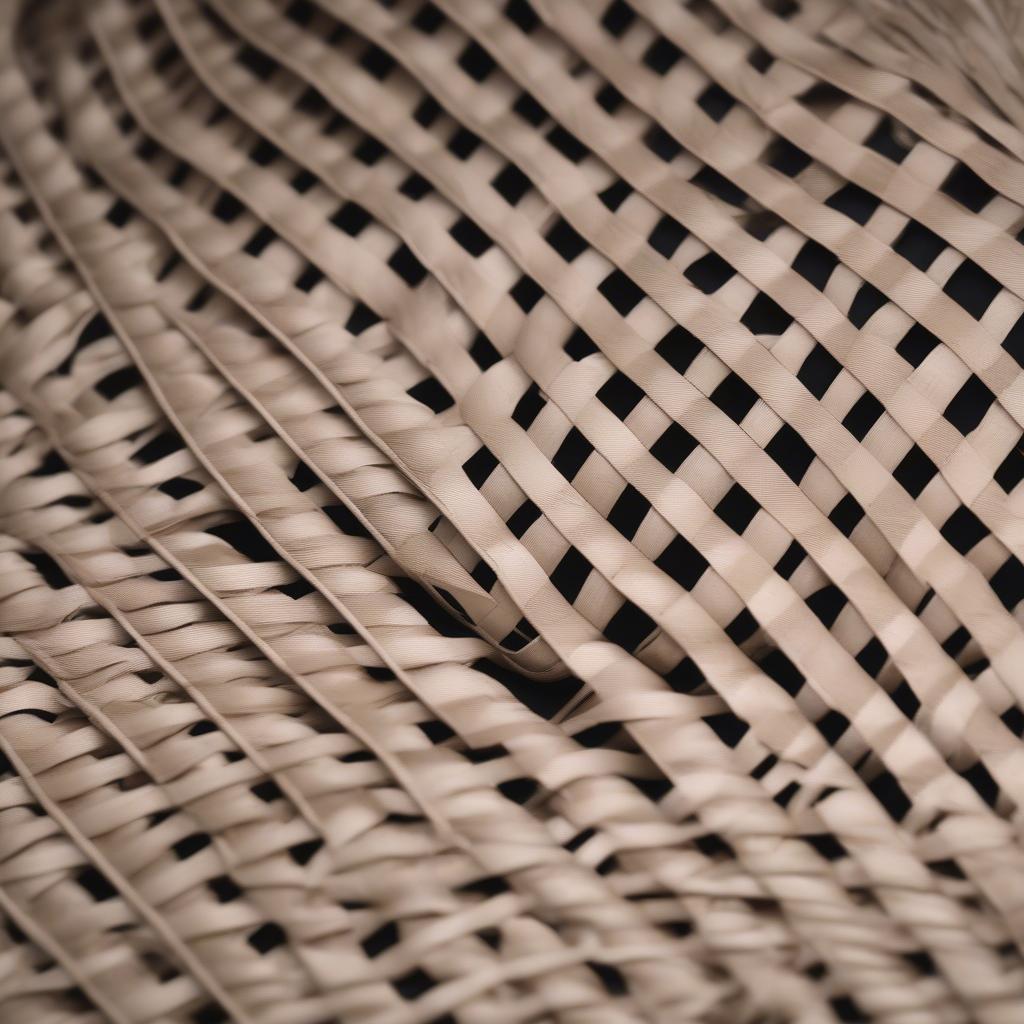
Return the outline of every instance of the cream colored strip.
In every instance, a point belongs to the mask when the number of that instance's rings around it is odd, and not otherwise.
[[[126,515],[124,509],[118,509],[122,515]],[[102,488],[96,488],[98,493],[102,495]],[[445,992],[439,993],[442,998],[446,993],[446,989]],[[678,974],[679,965],[677,964],[675,969]],[[522,827],[524,823],[523,821],[520,821],[519,826]],[[69,458],[72,459],[75,458],[69,454]],[[602,953],[597,953],[599,957],[603,955]],[[183,572],[188,571],[182,567]],[[491,865],[494,867],[498,867],[497,863],[496,865]],[[130,523],[130,518],[126,517],[128,520]],[[587,955],[592,958],[591,954]],[[416,1018],[410,1018],[413,1019],[419,1019],[418,1017]],[[571,956],[571,953],[567,954]],[[144,534],[141,536],[145,536]]]
[[[902,392],[893,390],[893,381],[906,378],[907,364],[886,346],[876,344],[860,354],[862,358],[856,359],[855,345],[859,336],[863,345],[867,332],[856,333],[845,318],[833,319],[827,324],[807,324],[815,329],[811,332],[823,339],[830,349],[848,368],[857,372],[863,379],[866,373],[876,394],[881,395],[889,412],[905,425],[909,425],[915,420],[919,421],[922,404],[926,407],[932,403],[931,397],[916,385]],[[977,485],[972,480],[977,476],[979,463],[983,461],[970,443],[955,431],[936,409],[931,429],[927,431],[916,430],[915,439],[921,442],[924,449],[940,467],[963,500],[970,506]],[[793,272],[767,249],[758,246],[748,235],[734,227],[735,238],[732,245],[716,245],[742,270],[746,270],[748,265],[763,268],[766,261],[770,264],[773,260],[779,264],[778,270],[783,276],[788,275],[787,284],[800,291],[801,299],[807,299],[810,305],[823,303],[835,311],[809,284]],[[984,522],[991,527],[998,536],[1005,536],[1001,523],[1005,518],[1005,501],[999,500],[1001,493],[990,478],[986,477],[987,494],[976,498],[977,508]],[[250,123],[255,119],[260,129],[288,148],[267,126],[259,114],[259,87],[242,89],[240,79],[239,86],[231,97],[225,96],[225,89],[219,90],[219,95],[238,106],[243,106]],[[538,80],[538,92],[546,102],[552,101],[557,105],[562,96],[579,109],[579,97],[572,91],[579,88],[573,79],[563,76],[564,80],[552,84],[552,90],[543,91],[544,79]],[[505,30],[500,36],[500,46],[495,46],[496,52],[518,53],[515,43],[525,46],[522,38],[516,41],[517,30],[504,21]],[[334,183],[346,179],[336,170],[331,174],[327,174],[315,157],[302,157],[293,149],[292,155],[311,166],[341,192],[341,188]],[[767,288],[769,294],[786,302],[784,294],[777,294],[771,281],[776,279],[774,273],[768,281],[756,270],[748,276]],[[494,22],[503,22],[494,10],[479,6],[469,8]],[[663,201],[663,205],[682,217],[687,226],[693,226],[686,214],[680,212],[680,202],[669,204]],[[840,349],[829,343],[838,323],[839,333],[843,340]],[[476,293],[474,287],[452,293],[470,298]],[[536,58],[527,62],[525,49],[521,63],[523,67],[540,63]],[[700,196],[709,208],[714,209],[700,190],[690,187],[692,192]],[[610,128],[610,137],[614,137],[616,126],[612,119],[604,118]],[[472,271],[474,260],[463,259],[463,263],[468,265],[466,276]],[[452,292],[448,280],[440,267],[439,276]],[[641,160],[647,176],[650,162]],[[724,218],[717,217],[717,221],[733,225]],[[629,146],[630,154],[636,153],[636,146]],[[651,154],[647,154],[654,163],[658,163]],[[435,263],[428,261],[428,266],[435,267]],[[584,134],[589,142],[592,136]],[[616,163],[617,170],[624,171]],[[720,237],[716,244],[724,241]],[[936,381],[938,387],[945,387]],[[954,453],[951,459],[948,452]]]
[[[980,26],[976,15],[985,11],[983,5],[975,5],[961,16],[954,11],[933,10],[926,4],[915,10],[909,6],[905,12],[873,3],[856,3],[823,28],[822,34],[869,62],[893,69],[949,102],[953,110],[968,111],[967,119],[984,126],[979,114],[985,111],[996,124],[1024,125],[1024,104],[1015,80],[1020,74],[1019,56],[1014,58],[1014,44],[1004,29],[995,27],[989,19],[988,31],[993,35],[981,45],[970,36]]]
[[[841,436],[829,436],[834,420],[791,379],[753,339],[742,341],[729,319],[719,318],[715,336],[703,334],[716,351],[765,397],[787,396],[774,403],[778,412],[805,436],[829,437],[829,443],[820,443],[815,454],[833,468],[905,560],[942,595],[984,646],[1007,680],[1013,680],[1011,648],[1024,648],[1024,637],[988,588],[987,581],[952,550],[889,475],[860,445]],[[632,332],[609,308],[588,317],[575,297],[566,310],[597,340],[621,370],[627,366],[633,344],[626,340]],[[703,297],[680,293],[677,276],[664,269],[657,283],[650,280],[651,271],[636,274],[659,294],[678,319],[690,319],[682,310],[694,309],[694,316],[708,317],[710,310]],[[536,243],[531,246],[524,242],[505,246],[538,279],[557,295],[557,279],[565,273],[556,266],[554,254],[548,261],[535,259]],[[431,169],[421,157],[414,165],[441,188],[450,188],[451,179],[463,169],[442,150],[436,153],[436,164],[445,167],[445,173]],[[584,221],[592,217],[606,222],[605,235],[617,236],[621,229],[598,202],[578,201],[585,213],[575,216],[565,210],[579,230],[588,232]],[[474,204],[473,217],[501,240],[511,234],[513,225],[499,224],[492,211]],[[252,29],[255,38],[287,64],[284,42],[272,45],[267,30]],[[345,81],[325,68],[323,82],[337,102],[347,86]],[[894,531],[897,510],[903,524],[915,522],[921,541],[909,546],[905,525],[899,528],[906,542]],[[966,586],[951,588],[939,581],[939,573],[954,572]],[[622,340],[616,347],[608,338],[608,323],[617,321],[623,325],[615,332]],[[524,161],[542,182],[553,177],[537,166],[537,160]],[[273,20],[278,35],[296,31],[290,24]],[[643,254],[632,259],[646,268],[654,259]],[[459,190],[467,202],[474,193],[468,182]],[[386,107],[388,96],[380,90],[378,117]],[[256,2],[246,8],[246,18],[256,17]],[[357,108],[342,101],[342,108],[352,117]],[[240,13],[221,11],[229,22]],[[975,611],[986,608],[985,619],[979,619]],[[378,91],[369,83],[362,87],[372,94]],[[970,602],[963,600],[967,589],[971,591]],[[1001,620],[998,634],[991,628]],[[870,478],[872,494],[865,489]],[[365,30],[369,15],[361,24]]]
[[[124,143],[103,130],[100,111],[94,104],[81,108],[80,118],[99,132],[100,146],[89,145],[103,173],[117,181],[119,189],[141,205],[203,274],[271,330],[337,399],[337,389],[292,342],[283,305],[285,293],[289,304],[298,310],[304,297],[282,279],[275,283],[275,301],[269,301],[263,288],[246,287],[245,268],[216,270],[211,267],[216,256],[212,219],[178,203],[167,205],[173,192],[155,185],[143,193],[137,192],[139,177],[121,173],[134,164]],[[476,611],[482,608],[482,624],[486,626],[487,606],[495,604],[493,598],[485,594],[428,531],[396,546],[381,534],[372,517],[368,517],[334,481],[321,475],[325,482],[404,565],[413,557],[426,565],[429,582],[440,582]],[[219,368],[249,400],[256,403],[264,417],[269,415],[222,360],[226,359],[239,363],[239,335],[230,337],[221,332],[211,332],[205,340],[196,332],[190,332],[193,341]],[[391,400],[403,402],[424,426],[430,418],[399,390]],[[421,540],[434,541],[427,550],[434,553],[427,561]],[[391,527],[391,537],[402,538],[393,525],[385,518],[383,528]],[[195,255],[196,248],[212,252],[206,261]],[[109,162],[102,154],[120,153],[122,159]],[[241,288],[257,295],[253,301],[242,297]],[[448,446],[441,433],[438,455]],[[292,441],[291,446],[298,456],[309,459]],[[246,339],[248,349],[258,344],[257,339]],[[160,213],[154,210],[155,201],[166,206]],[[436,510],[424,518],[427,523],[436,517]],[[181,320],[178,325],[188,331],[187,321]],[[503,637],[511,626],[509,622],[499,635]],[[310,458],[310,463],[316,470],[317,460]],[[237,372],[245,372],[240,363]],[[271,423],[280,434],[280,427]]]
[[[104,709],[81,690],[81,680],[76,680],[76,685],[65,680],[64,674],[40,646],[25,639],[24,643],[36,661],[58,681],[62,691],[83,711],[87,718],[120,744],[139,768],[147,773],[165,795],[169,806],[179,803],[185,813],[194,819],[198,831],[212,834],[214,848],[223,860],[224,874],[244,864],[249,854],[233,845],[220,834],[208,804],[182,799],[180,779],[168,779],[168,773],[131,739],[125,730],[131,728],[131,720],[126,715],[119,721],[112,718]],[[253,887],[246,892],[247,900],[259,908],[249,923],[253,927],[274,919],[277,914],[276,900],[268,898],[260,887]],[[313,985],[317,976],[303,956],[301,946],[292,950]],[[269,814],[263,826],[268,832],[272,829],[279,833],[286,823],[271,820]],[[237,784],[237,777],[225,774],[218,786]],[[210,930],[217,930],[219,922],[210,921]],[[255,782],[259,776],[255,774],[250,781]],[[324,835],[319,829],[313,834]],[[209,789],[203,795],[210,795]]]
[[[78,270],[110,322],[116,325],[119,317],[88,269],[88,257],[77,252],[59,221],[39,192],[39,179],[29,169],[42,158],[38,152],[26,153],[19,147],[17,131],[20,127],[22,135],[35,112],[27,95],[17,95],[20,84],[7,75],[6,90],[0,97],[9,115],[6,120],[0,119],[0,135],[10,157],[47,220],[53,233],[62,243],[70,257],[78,261]],[[431,800],[421,792],[418,782],[413,781],[407,770],[381,741],[370,733],[365,723],[355,721],[346,710],[329,700],[325,708],[375,752],[409,791],[424,801],[424,810],[444,836],[451,832],[447,822],[439,818]],[[264,641],[258,637],[205,586],[195,580],[196,587],[223,612],[279,670],[293,679],[299,687],[310,686],[303,676],[295,674],[284,660]],[[118,333],[127,349],[134,353],[134,347],[123,326]],[[168,417],[181,434],[183,426],[172,413]],[[123,516],[131,526],[132,518],[124,511]],[[157,549],[166,559],[167,554]],[[318,703],[324,699],[318,695]],[[55,185],[48,183],[50,190]],[[146,370],[139,367],[145,376]]]
[[[275,656],[275,652],[260,640],[246,625],[238,623],[236,615],[233,620],[237,623],[250,638],[252,642],[256,644],[270,660],[274,661],[282,671],[288,671],[287,666],[282,664]],[[212,601],[230,618],[232,617],[230,611],[217,598],[214,594],[207,592],[208,599]],[[183,424],[178,420],[177,416],[172,413],[171,418],[177,427],[180,433],[187,438],[189,437],[188,431],[183,429]],[[114,306],[107,306],[107,313],[113,323],[117,324],[119,319],[116,313]],[[251,510],[247,509],[246,505],[238,494],[233,494],[234,499],[237,504],[251,516],[253,514]],[[287,560],[292,561],[293,566],[301,572],[302,570],[288,554],[286,550],[279,547],[282,555]],[[196,452],[201,461],[206,461],[210,470],[213,471],[215,478],[220,474],[213,470],[213,466],[202,456],[201,449]],[[288,672],[298,684],[302,685],[304,677],[300,675],[297,676],[295,671]],[[339,714],[336,705],[328,705],[327,709],[336,715]],[[155,380],[151,380],[151,385],[154,389],[155,394],[160,397],[161,393],[158,387],[155,386]],[[394,670],[399,677],[402,678],[403,672],[400,666],[395,665]],[[385,663],[389,662],[387,655],[377,649]],[[131,525],[131,518],[125,514],[122,508],[122,514]],[[403,777],[402,782],[409,790],[409,784]],[[268,540],[273,540],[272,536],[268,533],[264,533]],[[228,493],[232,493],[233,489],[227,484]],[[257,528],[262,530],[262,524],[256,523]],[[98,294],[102,301],[103,295],[102,291]],[[126,343],[130,349],[132,344],[126,340]],[[107,279],[106,273],[101,279]],[[226,481],[223,481],[222,486],[226,486]],[[499,799],[496,795],[492,799]],[[358,622],[353,623],[359,628],[358,627]],[[197,580],[195,585],[199,586]],[[460,842],[462,837],[458,836]],[[166,334],[163,339],[166,341]],[[312,695],[316,700],[316,695]],[[74,252],[73,247],[70,251]],[[100,493],[103,493],[101,489]]]
[[[104,608],[139,645],[160,669],[173,680],[196,705],[253,763],[259,771],[274,781],[293,802],[301,815],[317,832],[322,828],[317,815],[301,792],[287,776],[274,772],[259,749],[234,724],[203,691],[198,677],[190,677],[152,645],[147,637],[134,625],[129,615],[123,612],[104,594],[102,585],[94,586],[89,582],[90,568],[76,555],[74,561],[76,572],[69,574],[69,578],[75,578],[98,605]],[[66,569],[72,568],[65,563],[63,554],[47,544],[45,530],[26,538],[46,552]],[[26,371],[26,379],[32,381],[33,375]]]
[[[537,0],[539,10],[552,27],[634,102],[670,131],[690,150],[768,208],[789,219],[791,206],[808,206],[797,184],[747,160],[749,145],[726,125],[720,126],[694,104],[674,93],[672,103],[665,103],[665,81],[643,65],[621,54],[593,16],[602,0],[563,0],[558,4]],[[1019,256],[1017,243],[996,226],[959,208],[955,202],[926,182],[914,178],[869,149],[859,154],[848,139],[808,114],[801,115],[796,101],[789,101],[777,111],[807,125],[799,134],[801,147],[827,164],[837,163],[837,171],[905,214],[938,231],[948,243],[973,259],[1006,288],[1024,299],[1024,282],[1010,269]],[[828,214],[819,204],[811,202],[823,220]],[[838,155],[846,152],[846,158],[839,162]]]
[[[928,454],[960,499],[975,510],[994,533],[1009,544],[1017,522],[1008,519],[1005,497],[987,473],[980,481],[980,469],[988,460],[942,416],[939,398],[947,388],[948,370],[924,366],[912,374],[910,365],[866,327],[858,331],[833,303],[766,246],[741,229],[699,189],[685,181],[634,139],[624,137],[618,122],[594,104],[588,92],[553,59],[547,60],[494,8],[461,0],[445,0],[442,6],[481,41],[509,73],[540,99],[560,120],[631,185],[670,214],[788,312],[879,400],[889,413]],[[802,360],[782,355],[780,359],[795,375]],[[930,427],[922,429],[922,413],[933,409]],[[927,306],[916,302],[919,311]]]
[[[118,740],[132,755],[167,791],[169,802],[174,803],[174,787],[181,785],[177,782],[172,783],[159,768],[150,763],[149,758],[132,744],[120,728],[106,716],[100,708],[90,704],[87,709],[90,718],[102,723],[107,732]],[[61,452],[70,465],[76,461],[75,455],[68,451],[57,436],[51,436],[50,440],[55,449]],[[228,863],[236,866],[243,865],[248,857],[252,856],[251,852],[236,850],[227,858]],[[295,791],[289,780],[276,775],[273,771],[268,769],[268,774],[278,782],[283,792]],[[219,785],[228,785],[239,780],[236,772],[234,777],[225,775],[219,779]],[[272,826],[278,836],[283,835],[282,830],[288,827],[278,819]],[[293,842],[303,842],[309,833],[307,829],[301,829],[299,835],[292,836]],[[337,842],[337,829],[335,835],[325,834],[326,840]],[[309,807],[301,796],[295,802],[301,807]],[[165,613],[163,626],[166,630],[171,625]],[[59,679],[62,674],[51,667],[51,674]],[[319,819],[311,812],[307,811],[314,823]],[[43,656],[41,651],[35,651],[37,659]],[[258,781],[258,775],[253,775],[249,781]],[[76,696],[76,703],[82,704],[82,699]],[[255,839],[255,833],[250,832],[249,839]],[[96,493],[103,494],[102,487]],[[252,746],[243,742],[243,747]],[[163,606],[163,610],[167,612],[167,606]],[[41,663],[47,665],[45,659]],[[118,507],[115,501],[113,507]],[[133,630],[132,635],[138,635]],[[217,829],[210,828],[215,833]],[[259,888],[253,892],[259,893]],[[120,513],[124,515],[123,508]]]
[[[0,884],[0,907],[13,923],[65,970],[70,978],[105,1017],[114,1024],[132,1024],[132,1018],[124,1014],[118,1004],[83,967],[79,959],[74,956],[41,924],[22,908],[12,896]]]
[[[987,181],[1011,179],[1019,173],[1004,152],[981,139],[908,89],[908,80],[916,80],[1006,148],[1013,156],[1024,160],[1024,134],[990,110],[955,79],[923,64],[900,64],[893,53],[891,60],[875,60],[870,64],[856,60],[838,46],[828,46],[749,0],[715,0],[715,4],[735,23],[774,54],[881,110],[891,112],[919,135],[941,150],[957,156]],[[826,27],[824,34],[853,51],[849,43],[838,33],[841,17]],[[836,4],[836,13],[842,15],[843,8]]]
[[[99,866],[105,876],[118,890],[122,896],[153,929],[178,959],[235,1020],[243,1023],[256,1019],[243,1009],[234,997],[194,954],[169,925],[162,914],[132,886],[130,882],[82,832],[75,821],[65,813],[60,804],[50,796],[6,737],[0,735],[0,751],[6,756],[36,800],[91,861]]]
[[[515,42],[508,38],[518,31],[505,22],[507,29],[499,36],[485,36],[490,41],[494,41],[494,53],[516,53]],[[527,367],[547,390],[548,384],[546,379],[538,375],[544,373],[543,359],[551,360],[549,356],[543,356],[539,348],[535,347],[536,357],[531,365]],[[465,17],[480,20],[485,20],[488,28],[492,27],[492,23],[497,23],[499,19],[495,16],[495,12],[487,13],[489,9],[477,6],[469,8],[474,14],[465,13]],[[989,481],[988,492],[985,501],[986,506],[994,510],[998,507],[1001,511],[996,513],[996,517],[1005,520],[1005,501],[999,502],[993,492],[996,486]],[[538,93],[546,101],[551,100],[558,103],[557,95],[559,90],[551,89],[542,92],[545,77],[538,76],[529,78],[529,84],[538,86]],[[882,611],[878,599],[870,599],[862,606],[876,630],[880,628],[879,624],[871,619],[870,612],[873,608]],[[964,439],[955,432],[941,430],[940,434],[943,446],[948,451],[947,445],[953,440],[952,448],[956,447],[954,436],[959,437],[962,445]],[[1014,549],[1020,540],[1024,538],[1016,536],[1020,529],[1011,532],[1010,536],[997,529],[996,533],[1006,538],[1010,551]],[[968,455],[966,448],[962,448],[963,456],[971,462],[974,468],[971,474],[980,468],[978,452]],[[888,361],[878,364],[878,360],[874,360],[882,378],[891,372],[891,365]],[[918,407],[915,415],[919,416],[919,409],[922,397],[919,391],[915,399],[910,399],[909,393],[905,397],[910,401],[906,411],[910,412],[910,405]],[[893,403],[894,395],[886,394],[883,388],[884,402],[888,411],[893,411]],[[571,95],[570,89],[573,84],[572,78],[563,83],[559,81],[558,86],[565,86],[561,91],[563,95]],[[841,362],[847,365],[848,352],[837,352]],[[919,663],[918,657],[908,658],[906,664],[912,667]],[[924,443],[926,447],[931,447],[926,439],[918,432],[915,439]],[[526,55],[524,52],[519,66],[527,66]],[[886,587],[883,595],[887,600],[891,600],[891,594]],[[887,619],[893,616],[894,612],[891,607],[886,614]],[[461,9],[467,6],[460,2],[453,4]],[[910,615],[908,610],[903,609],[905,617],[909,619]],[[597,433],[591,439],[592,443],[597,443]],[[964,488],[960,487],[956,491],[962,495]],[[539,58],[531,62],[536,65],[540,64]],[[562,362],[568,365],[569,361],[563,358]],[[453,7],[452,0],[448,0],[448,5]],[[815,332],[816,336],[821,337],[821,333]],[[929,675],[936,669],[929,669]],[[933,436],[925,432],[925,437]],[[990,518],[986,517],[986,522],[991,522]],[[899,364],[903,360],[894,360]],[[577,127],[573,123],[570,127]],[[933,641],[933,646],[938,647]]]
[[[809,620],[805,625],[810,627],[810,632],[808,639],[819,634],[824,634],[825,643],[834,643],[831,637],[822,627],[819,621],[808,615],[804,617]],[[103,142],[98,148],[108,151],[116,151],[116,141],[112,139],[110,142]],[[927,669],[926,675],[929,679],[934,678],[935,674],[935,665],[928,666],[928,659],[925,659],[925,664],[921,667]],[[136,204],[148,209],[147,204],[140,202],[133,197],[133,201],[136,201]],[[203,345],[198,337],[195,337],[194,340],[196,344]],[[183,216],[175,218],[178,223],[182,223]],[[800,607],[803,607],[802,601],[794,597]],[[785,642],[783,644],[784,648],[789,649]],[[673,520],[675,526],[681,525]],[[783,586],[788,590],[788,583]],[[914,621],[915,625],[919,625],[916,619]],[[947,657],[947,663],[952,666]],[[703,506],[706,512],[707,510],[706,506]],[[934,645],[936,650],[940,649]],[[922,686],[924,677],[922,675]],[[196,237],[199,237],[198,232]],[[953,667],[955,672],[955,665]]]
[[[935,694],[931,687],[927,686],[929,681],[933,683],[937,681],[934,666],[922,674],[918,679],[919,684],[925,688],[924,692],[934,699]],[[1009,783],[1014,776],[1012,772],[1002,770],[999,772],[1000,778]],[[923,669],[928,660],[926,657],[923,662],[916,659],[911,655],[908,659],[909,664],[914,665],[920,665]],[[937,647],[939,646],[932,640],[932,646],[939,655],[941,660],[945,660],[948,664],[950,659]],[[820,625],[814,619],[814,626]],[[1001,727],[1002,723],[997,723],[997,728]],[[1012,739],[1007,731],[1006,736]],[[976,698],[972,698],[972,702],[976,702]],[[787,649],[784,641],[783,648]],[[941,712],[937,717],[942,718]],[[914,619],[915,625],[919,625]]]
[[[912,169],[894,168],[881,156],[863,145],[854,144],[793,100],[776,97],[765,76],[737,74],[746,64],[728,66],[707,49],[711,35],[705,26],[683,6],[673,8],[659,7],[648,0],[638,0],[638,10],[660,31],[679,46],[685,40],[685,52],[717,81],[742,99],[753,112],[782,135],[799,145],[817,143],[822,162],[843,174],[849,161],[862,177],[856,183],[872,189],[887,176],[905,180],[911,188],[934,188],[932,184],[916,177]],[[981,166],[996,189],[1015,202],[1024,204],[1024,180],[1015,164],[1002,153],[989,146],[983,150],[988,159]],[[941,220],[944,233],[950,230],[951,214],[960,220],[965,216],[959,207],[947,199]],[[970,159],[979,141],[970,133],[961,133],[956,156],[962,149]],[[834,51],[828,51],[830,66],[846,67]],[[992,126],[1010,127],[1003,119],[990,117],[985,120]],[[725,0],[724,6],[737,5],[744,0]],[[891,97],[880,109],[890,113]],[[838,159],[841,152],[848,154],[845,160]],[[817,77],[818,67],[810,68]]]

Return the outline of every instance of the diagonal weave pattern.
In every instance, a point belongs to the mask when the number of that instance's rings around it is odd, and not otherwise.
[[[828,0],[25,0],[0,4],[0,912],[0,1024],[620,1024],[1019,1023],[1024,1019],[1024,271],[1024,97],[996,62],[973,78],[873,29],[868,6]]]

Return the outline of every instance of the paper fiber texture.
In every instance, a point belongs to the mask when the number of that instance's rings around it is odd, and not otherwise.
[[[675,0],[21,0],[0,5],[0,916],[0,1024],[624,1024],[1019,1023],[1024,1020],[1024,629],[1024,125],[1019,8],[1006,2]]]

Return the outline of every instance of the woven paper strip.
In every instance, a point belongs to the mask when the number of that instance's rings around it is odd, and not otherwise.
[[[0,6],[0,960],[0,1024],[819,1024],[1020,1024],[1024,1019],[1024,65],[1024,17],[1009,0],[804,0],[12,0]]]

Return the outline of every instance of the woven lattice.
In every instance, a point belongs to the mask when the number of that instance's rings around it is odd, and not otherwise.
[[[918,34],[923,4],[872,21],[868,2],[724,0],[9,0],[0,5],[0,942],[1,1024],[612,1024],[1021,1023],[1024,1019],[1024,486],[1024,93],[1019,59],[981,61],[979,39],[1001,35],[979,6],[947,55]]]

